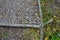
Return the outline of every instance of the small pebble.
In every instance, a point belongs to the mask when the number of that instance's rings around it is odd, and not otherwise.
[[[35,1],[32,3],[33,5],[34,6],[38,5],[37,1]]]
[[[35,13],[36,16],[39,16],[37,15],[39,14]]]
[[[56,17],[55,14],[54,17]]]
[[[0,18],[3,18],[3,15],[0,14]]]

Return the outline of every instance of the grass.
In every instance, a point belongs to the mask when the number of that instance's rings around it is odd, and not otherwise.
[[[43,15],[43,21],[44,23],[51,19],[53,19],[53,22],[49,24],[44,26],[45,30],[44,28],[44,40],[60,40],[60,11],[58,7],[56,6],[53,7],[56,9],[52,9],[50,6],[55,3],[54,2],[53,0],[48,1],[50,0],[41,0],[41,3]]]

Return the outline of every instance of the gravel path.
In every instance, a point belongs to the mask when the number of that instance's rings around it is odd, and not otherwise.
[[[12,23],[17,24],[40,24],[40,18],[39,13],[38,4],[36,0],[0,0],[0,23],[10,23],[14,24]]]
[[[39,30],[37,29],[24,28],[4,28],[0,27],[0,40],[3,40],[1,39],[6,40],[39,40],[39,36],[40,38],[39,34]]]
[[[40,24],[40,19],[38,5],[37,0],[0,0],[0,23],[5,23],[18,24]],[[37,32],[34,31],[34,28],[33,30],[28,28],[24,29],[26,28],[6,28],[0,27],[0,40],[37,40],[37,36],[39,39],[39,31]],[[35,37],[35,35],[36,35],[36,36]]]

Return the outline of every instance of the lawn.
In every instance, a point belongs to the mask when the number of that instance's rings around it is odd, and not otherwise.
[[[41,0],[41,3],[43,15],[43,21],[44,23],[51,19],[53,19],[53,22],[50,23],[44,26],[44,40],[60,40],[60,10],[57,3],[55,5],[55,1],[51,0]]]

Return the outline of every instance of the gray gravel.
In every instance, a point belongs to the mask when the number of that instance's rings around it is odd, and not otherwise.
[[[38,12],[39,8],[38,10],[38,5],[36,0],[0,0],[0,23],[10,23],[14,24],[12,23],[17,24],[40,24],[40,20],[39,11]]]
[[[0,27],[0,40],[35,40],[39,38],[40,37],[37,38],[38,35],[39,37],[39,32],[40,31],[36,32],[33,31],[37,29],[35,29],[33,30],[29,28],[6,28]]]
[[[39,14],[39,8],[38,8],[38,4],[36,0],[0,0],[0,23],[7,23],[7,24],[39,24],[40,25],[40,14]],[[32,38],[36,36],[34,35],[35,33],[29,31],[29,29],[23,29],[23,28],[21,29],[21,28],[2,28],[0,27],[0,33],[1,35],[0,35],[0,40],[36,40],[36,38]],[[27,33],[29,33],[27,34]],[[26,35],[27,34],[27,35]],[[28,35],[29,34],[29,35]],[[33,35],[33,36],[32,36]]]

